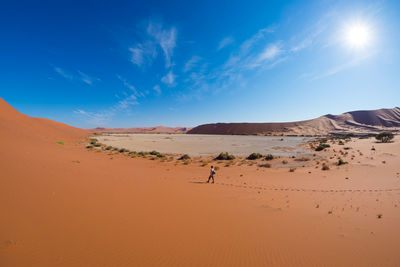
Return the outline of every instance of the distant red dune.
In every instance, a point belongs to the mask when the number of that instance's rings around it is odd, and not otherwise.
[[[188,134],[212,134],[235,135],[269,135],[273,134],[296,135],[321,135],[341,133],[360,133],[358,134],[375,133],[384,130],[398,131],[400,126],[400,108],[396,107],[392,109],[385,109],[347,112],[340,115],[326,115],[315,119],[295,122],[273,123],[222,123],[206,124],[198,126],[188,131]]]

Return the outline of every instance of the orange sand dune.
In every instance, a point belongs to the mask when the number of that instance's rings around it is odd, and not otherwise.
[[[400,141],[397,136],[394,144],[374,144],[372,139],[357,140],[347,143],[349,154],[343,157],[350,163],[336,168],[330,159],[331,171],[323,171],[314,164],[289,173],[287,168],[260,168],[248,165],[224,167],[224,163],[214,163],[220,166],[214,185],[203,183],[208,173],[208,168],[196,163],[187,165],[137,158],[133,159],[123,155],[89,151],[84,148],[86,132],[53,121],[31,118],[17,112],[1,99],[0,104],[0,212],[0,266],[400,266],[400,258],[398,254],[400,211],[400,161]],[[344,147],[337,144],[325,152],[328,158]],[[373,144],[377,150],[370,150]],[[63,140],[64,145],[56,144]]]
[[[198,126],[188,131],[188,134],[225,134],[229,135],[233,134],[248,135],[252,135],[256,134],[261,135],[277,134],[294,135],[316,135],[339,134],[353,133],[358,134],[365,134],[376,133],[384,130],[399,131],[400,125],[400,108],[397,107],[392,109],[384,109],[364,111],[356,111],[344,113],[340,115],[326,115],[315,119],[296,122],[274,123],[226,123],[206,124]]]

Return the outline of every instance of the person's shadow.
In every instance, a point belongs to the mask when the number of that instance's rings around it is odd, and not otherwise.
[[[199,184],[207,184],[207,182],[201,181],[191,181],[188,183]]]

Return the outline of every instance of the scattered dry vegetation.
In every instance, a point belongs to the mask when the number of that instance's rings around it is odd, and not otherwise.
[[[219,154],[215,159],[216,160],[231,160],[235,159],[235,156],[230,154],[227,152],[223,152]]]

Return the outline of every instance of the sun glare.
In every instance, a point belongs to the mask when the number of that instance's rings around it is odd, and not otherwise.
[[[356,24],[349,25],[346,27],[345,32],[345,40],[348,46],[355,49],[363,48],[367,46],[370,43],[371,39],[371,34],[369,29],[367,25],[359,23],[354,23]]]

